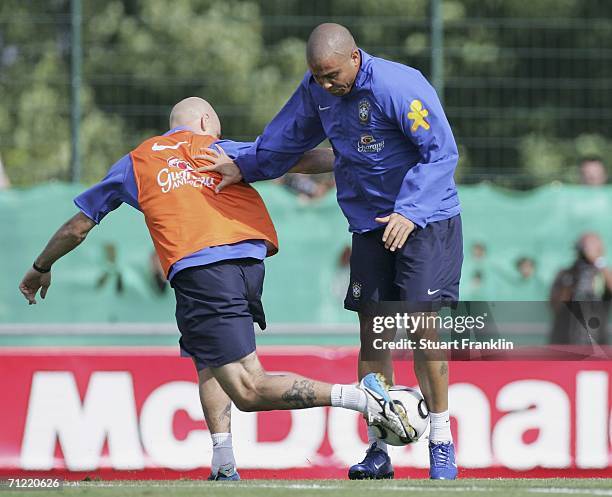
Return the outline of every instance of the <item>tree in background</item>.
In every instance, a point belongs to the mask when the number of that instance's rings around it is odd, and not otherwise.
[[[165,130],[171,104],[190,94],[209,98],[222,117],[225,135],[235,139],[252,140],[283,104],[305,71],[304,42],[311,29],[320,22],[337,21],[349,26],[361,46],[373,54],[410,64],[430,76],[429,0],[375,0],[228,0],[101,0],[83,3],[83,119],[82,124],[83,180],[88,183],[100,178],[110,164],[147,136]],[[557,0],[444,0],[445,34],[445,106],[461,149],[460,179],[471,181],[488,178],[507,186],[531,186],[556,179],[571,180],[577,156],[588,154],[610,155],[612,146],[604,130],[611,127],[612,92],[606,90],[612,75],[612,58],[607,47],[612,46],[612,3],[603,1]],[[68,180],[70,144],[69,111],[69,0],[4,0],[0,6],[0,150],[9,176],[15,185],[28,185],[52,179]]]

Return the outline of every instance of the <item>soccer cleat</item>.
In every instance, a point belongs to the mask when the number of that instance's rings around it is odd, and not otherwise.
[[[398,435],[400,439],[408,441],[410,439],[405,426],[409,425],[408,421],[401,418],[401,414],[396,411],[395,406],[388,393],[388,387],[382,374],[378,373],[369,373],[360,381],[359,388],[366,393],[367,405],[366,420],[369,425],[373,425],[384,434],[384,430],[389,430]]]
[[[368,449],[365,457],[362,462],[354,465],[349,468],[348,477],[352,480],[375,479],[393,479],[394,475],[394,471],[388,454],[383,450],[378,448],[376,443],[373,443]]]
[[[217,472],[216,475],[211,474],[208,478],[209,481],[236,481],[240,480],[240,477],[234,466],[231,464],[227,464],[226,467],[222,466]]]
[[[436,443],[430,441],[429,445],[430,461],[430,479],[448,480],[452,480],[456,479],[458,471],[455,459],[455,454],[453,442],[442,442]]]
[[[239,481],[240,479],[239,473],[236,470],[234,473],[228,476],[218,472],[216,475],[211,474],[208,478],[209,481]]]

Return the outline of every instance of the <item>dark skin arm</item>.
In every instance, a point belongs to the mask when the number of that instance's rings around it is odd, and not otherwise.
[[[306,152],[296,164],[290,169],[289,173],[316,174],[326,173],[333,171],[335,157],[332,148],[318,148]]]
[[[217,193],[227,186],[242,180],[242,175],[239,169],[231,158],[225,154],[221,147],[216,147],[218,150],[204,149],[204,154],[194,157],[210,163],[195,170],[197,171],[216,172],[222,175],[222,180],[216,189]],[[382,239],[387,249],[393,252],[402,248],[415,226],[413,222],[398,213],[393,213],[388,216],[374,219],[381,224],[387,224]],[[328,172],[333,170],[334,157],[333,150],[329,148],[318,148],[305,153],[298,162],[289,172],[312,174]]]
[[[224,188],[232,184],[240,182],[243,178],[239,168],[219,145],[214,149],[208,148],[203,150],[203,154],[193,157],[205,161],[207,164],[196,169],[199,172],[217,172],[223,177],[216,189],[217,193],[221,192]],[[319,148],[306,152],[296,164],[289,172],[309,174],[318,174],[333,171],[334,157],[332,148]]]
[[[35,263],[38,267],[49,270],[54,262],[77,247],[86,237],[89,232],[96,224],[84,214],[80,212],[74,216],[61,226],[49,241],[44,249],[36,259]],[[51,283],[51,272],[45,273],[40,273],[31,267],[26,273],[19,285],[19,289],[30,305],[36,304],[36,295],[39,289],[41,298],[45,298],[48,288]]]

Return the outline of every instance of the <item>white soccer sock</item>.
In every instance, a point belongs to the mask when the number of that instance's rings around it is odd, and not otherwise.
[[[378,449],[380,449],[384,451],[384,452],[388,452],[387,444],[384,441],[377,438],[375,430],[370,426],[369,425],[367,429],[368,439],[368,443],[370,447],[373,443],[376,443]]]
[[[211,474],[216,475],[220,469],[222,473],[228,476],[234,473],[236,466],[232,444],[232,437],[231,433],[215,433],[211,435],[213,446],[213,454],[211,466]]]
[[[331,395],[331,405],[334,407],[340,407],[366,413],[367,409],[367,398],[365,393],[355,385],[346,385],[336,384],[332,386]]]
[[[446,411],[439,413],[430,412],[430,429],[429,440],[433,442],[452,442],[452,436],[450,426],[450,421],[449,412],[447,409]]]

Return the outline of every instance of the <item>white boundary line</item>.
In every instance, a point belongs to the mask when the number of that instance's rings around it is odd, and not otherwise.
[[[168,484],[159,482],[143,483],[130,483],[125,481],[117,482],[66,482],[65,486],[84,488],[197,488],[203,490],[212,489],[226,488],[261,489],[316,490],[343,490],[350,489],[349,485],[314,483],[259,483],[253,480],[239,482],[211,482]],[[414,485],[389,485],[367,484],[361,481],[357,487],[361,490],[383,492],[387,491],[398,492],[412,491],[417,492],[455,492],[459,493],[476,492],[505,493],[509,491],[518,492],[566,495],[612,496],[612,489],[591,488],[533,487],[499,487],[472,485],[466,486],[452,486],[452,483],[447,486],[437,485],[433,486],[427,485],[420,486]]]

